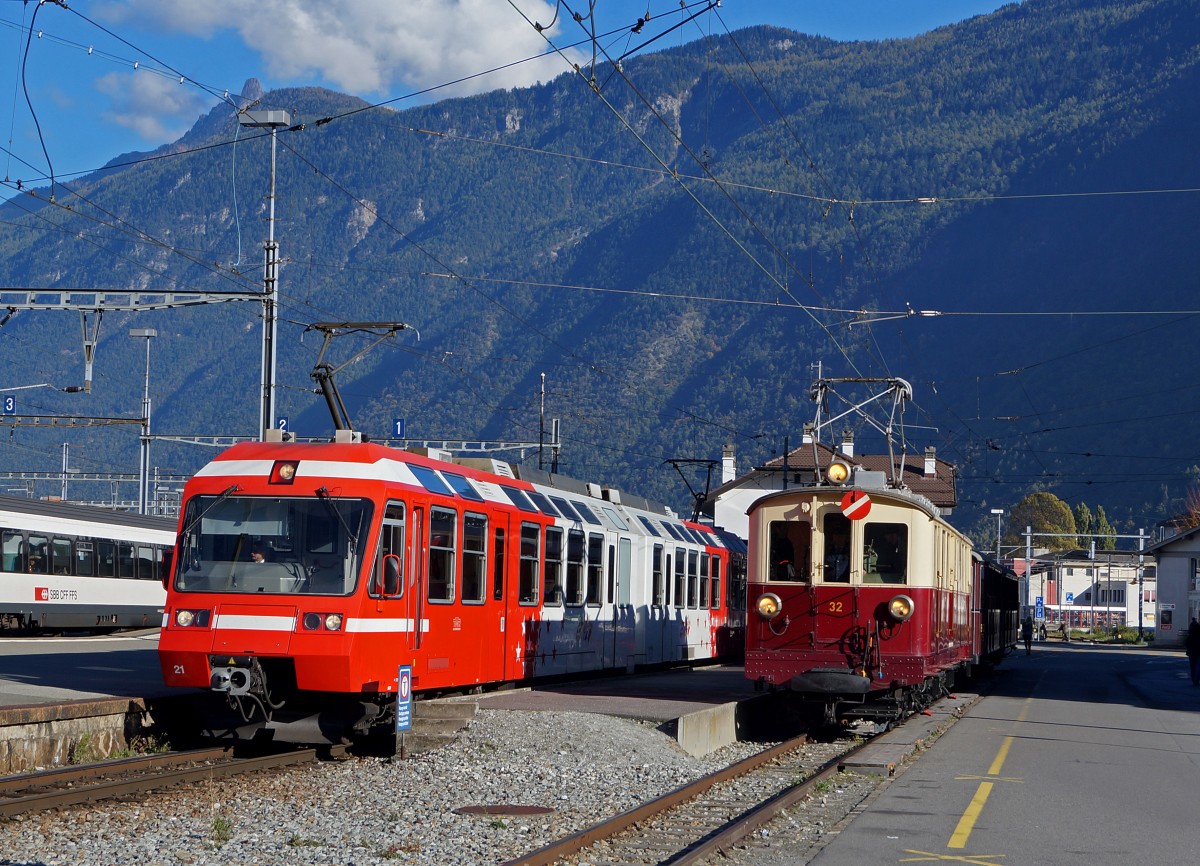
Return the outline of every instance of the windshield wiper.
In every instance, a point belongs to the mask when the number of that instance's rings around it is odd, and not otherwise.
[[[241,489],[238,485],[232,485],[225,490],[207,507],[181,530],[179,534],[179,538],[187,537],[205,515],[215,507]]]
[[[351,552],[355,552],[357,548],[357,535],[351,530],[346,521],[334,503],[332,497],[326,487],[322,486],[315,491],[318,498],[328,507],[338,520],[346,534],[350,544],[350,548]]]

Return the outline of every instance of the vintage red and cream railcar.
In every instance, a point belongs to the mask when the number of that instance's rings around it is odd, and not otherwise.
[[[822,705],[824,722],[836,724],[863,718],[888,723],[921,708],[941,695],[957,676],[984,659],[997,660],[1016,640],[1017,589],[1016,578],[973,554],[971,542],[944,520],[930,501],[902,490],[886,488],[883,473],[861,473],[851,478],[846,464],[834,464],[847,483],[799,487],[763,496],[749,509],[748,606],[746,674],[758,684],[787,689],[800,698]]]
[[[744,626],[744,550],[732,539],[619,491],[494,461],[414,454],[372,443],[345,441],[323,444],[269,442],[237,444],[201,469],[187,485],[160,641],[160,662],[166,685],[216,691],[249,729],[267,728],[275,739],[312,742],[387,728],[394,710],[399,665],[411,665],[413,690],[420,692],[468,688],[552,676],[707,659],[741,652]]]

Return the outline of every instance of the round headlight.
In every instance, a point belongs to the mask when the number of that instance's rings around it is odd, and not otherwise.
[[[343,618],[341,614],[332,613],[325,616],[325,626],[327,630],[336,631],[341,628]]]
[[[192,611],[188,610],[178,610],[175,616],[175,621],[178,626],[185,627],[191,626],[194,621],[194,615]]]
[[[826,473],[826,478],[830,483],[839,485],[845,483],[849,477],[850,473],[850,468],[846,463],[839,461],[834,461],[829,466]]]
[[[315,630],[320,628],[321,622],[321,615],[313,612],[309,612],[304,614],[302,622],[305,629],[308,630]]]
[[[281,480],[288,482],[294,480],[296,469],[295,464],[282,464],[279,469],[279,476]]]
[[[913,615],[915,606],[913,600],[909,597],[905,595],[899,595],[892,598],[888,604],[888,612],[891,617],[899,622],[903,622],[909,619]]]
[[[756,604],[756,608],[759,615],[765,619],[770,620],[778,616],[782,608],[782,603],[780,598],[773,593],[767,593],[759,597]]]

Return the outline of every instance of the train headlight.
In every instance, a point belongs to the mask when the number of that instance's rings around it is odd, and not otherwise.
[[[337,613],[306,612],[301,619],[302,626],[306,630],[313,631],[322,629],[330,631],[340,631],[343,624],[343,614]]]
[[[836,485],[841,485],[846,483],[850,476],[850,468],[848,464],[840,460],[836,460],[831,463],[826,471],[826,478],[829,483]]]
[[[282,484],[289,485],[294,482],[298,465],[298,461],[276,461],[272,468],[268,481],[269,484]]]
[[[756,608],[759,615],[768,621],[773,619],[781,613],[782,607],[781,599],[775,593],[767,593],[759,597],[756,604]]]
[[[915,608],[913,600],[909,597],[905,595],[897,595],[889,601],[887,609],[890,616],[898,622],[905,622],[913,615]]]
[[[210,612],[207,610],[199,610],[181,609],[176,611],[174,618],[175,624],[181,627],[205,627],[208,625]]]

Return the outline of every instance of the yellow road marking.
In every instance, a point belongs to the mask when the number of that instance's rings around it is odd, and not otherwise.
[[[955,777],[955,780],[963,781],[976,780],[982,780],[986,779],[991,781],[1010,782],[1020,784],[1024,783],[1023,777],[996,777],[984,775],[962,775]]]
[[[924,862],[929,861],[958,862],[972,864],[979,866],[996,866],[994,859],[1002,859],[1007,855],[999,854],[957,855],[938,854],[910,849],[905,849],[907,853],[921,856],[903,858],[898,862]]]
[[[1003,741],[998,753],[988,770],[988,776],[998,776],[1005,760],[1012,745],[1014,737],[1008,735]]]
[[[946,847],[953,849],[959,849],[964,848],[975,824],[978,819],[995,783],[989,781],[985,781],[980,783],[976,793],[960,819]]]

